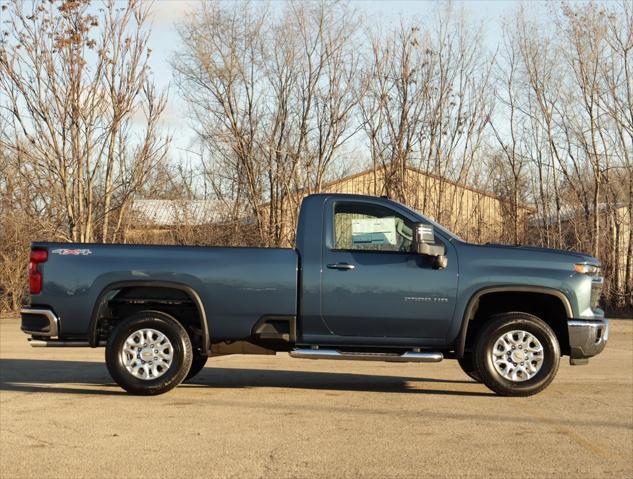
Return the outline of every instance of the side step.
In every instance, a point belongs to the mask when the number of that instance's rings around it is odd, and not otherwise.
[[[440,362],[443,358],[443,354],[438,352],[420,352],[408,351],[402,354],[392,353],[353,352],[340,351],[331,349],[311,349],[306,348],[302,349],[296,349],[288,353],[292,358],[315,359],[350,360],[394,362]]]
[[[89,341],[67,340],[46,340],[29,338],[28,341],[31,347],[90,347]],[[100,342],[97,346],[105,346],[106,342]]]

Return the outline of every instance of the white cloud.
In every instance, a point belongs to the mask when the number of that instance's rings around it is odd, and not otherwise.
[[[201,2],[201,0],[156,0],[152,6],[152,14],[153,24],[155,28],[168,27],[172,26],[175,22],[179,21],[187,17]]]

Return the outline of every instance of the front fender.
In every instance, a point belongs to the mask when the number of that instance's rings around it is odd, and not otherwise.
[[[499,285],[484,287],[469,296],[468,300],[463,307],[459,316],[456,314],[462,321],[454,321],[453,325],[459,325],[459,329],[456,335],[456,339],[450,342],[455,343],[455,352],[457,357],[462,357],[464,353],[466,339],[469,323],[472,319],[477,308],[480,298],[487,294],[501,292],[516,292],[546,294],[558,298],[562,303],[568,318],[573,318],[573,310],[568,297],[562,292],[553,288],[538,286],[531,286],[511,284],[507,285]]]

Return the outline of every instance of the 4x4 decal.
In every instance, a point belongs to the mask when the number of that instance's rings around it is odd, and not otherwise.
[[[58,249],[55,249],[50,252],[54,254],[65,255],[76,255],[74,256],[83,255],[88,255],[92,254],[91,250],[89,249],[71,249],[62,248]]]

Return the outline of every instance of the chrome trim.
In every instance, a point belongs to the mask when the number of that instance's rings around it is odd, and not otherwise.
[[[608,340],[609,329],[607,320],[568,320],[568,326],[570,353],[570,364],[582,364],[586,361],[579,361],[599,354],[604,348]]]
[[[131,333],[123,344],[120,353],[120,359],[123,364],[130,375],[139,379],[147,381],[157,379],[164,375],[172,366],[174,359],[174,348],[168,336],[161,331],[150,328],[142,328]]]
[[[346,263],[335,263],[333,264],[327,264],[327,268],[331,269],[344,270],[351,270],[355,269],[355,265]]]
[[[348,352],[329,349],[296,349],[288,353],[292,358],[313,359],[353,360],[372,361],[395,362],[440,362],[443,358],[443,354],[438,352],[420,352],[408,351],[402,354],[377,353],[365,352]]]
[[[31,331],[23,329],[21,330],[25,333],[30,334],[37,336],[45,336],[53,338],[58,337],[59,333],[59,324],[60,320],[52,311],[48,309],[44,309],[22,308],[20,312],[22,314],[27,314],[39,316],[43,316],[47,318],[49,322],[49,331],[44,333],[40,331]]]
[[[45,340],[35,339],[29,338],[28,341],[31,347],[90,347],[89,341],[69,340]],[[100,342],[97,346],[105,346],[106,342]]]
[[[532,379],[541,370],[544,359],[544,350],[542,345],[538,338],[528,331],[517,329],[518,330],[507,331],[501,334],[496,341],[490,353],[490,358],[497,373],[506,379],[513,382],[523,382]]]

